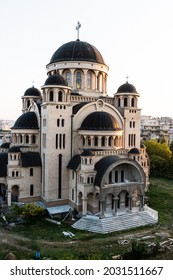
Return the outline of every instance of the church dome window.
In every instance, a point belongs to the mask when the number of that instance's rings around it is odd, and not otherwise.
[[[125,97],[124,100],[124,107],[127,107],[127,97]]]
[[[76,76],[76,89],[81,89],[82,85],[82,76],[80,71],[77,71]]]
[[[135,105],[135,100],[136,99],[132,98],[131,103],[131,107],[134,107]]]
[[[92,89],[92,76],[91,72],[88,72],[87,75],[87,89]]]
[[[63,100],[63,95],[62,91],[59,91],[58,94],[58,102],[62,102]]]
[[[54,98],[54,95],[53,91],[50,91],[49,94],[49,101],[52,102]]]
[[[68,86],[71,86],[71,72],[69,71],[68,70],[65,74],[65,78]]]

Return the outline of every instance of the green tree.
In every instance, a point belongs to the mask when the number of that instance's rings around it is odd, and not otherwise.
[[[147,148],[147,151],[149,155],[150,159],[150,169],[151,175],[155,176],[164,177],[170,178],[172,162],[172,152],[170,148],[167,143],[163,143],[159,142],[156,140],[148,140],[144,142],[144,144]]]

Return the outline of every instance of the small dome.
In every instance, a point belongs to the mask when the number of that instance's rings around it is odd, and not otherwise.
[[[92,151],[89,149],[84,149],[82,153],[81,152],[81,156],[93,156],[94,155]]]
[[[41,97],[41,93],[38,89],[33,86],[34,87],[29,88],[25,91],[24,96],[34,96]]]
[[[79,128],[82,130],[114,130],[118,130],[117,124],[114,118],[109,113],[101,111],[97,111],[90,114],[86,117],[82,123],[81,127]]]
[[[33,112],[29,112],[22,114],[16,121],[13,127],[11,128],[14,129],[38,129],[38,122],[36,114]]]
[[[10,149],[8,151],[8,153],[17,153],[21,152],[20,147],[21,146],[14,146],[10,147]]]
[[[140,154],[139,149],[135,148],[132,148],[129,152],[129,154]]]
[[[56,50],[51,59],[50,62],[51,63],[63,61],[88,61],[102,64],[106,64],[105,63],[102,56],[98,50],[97,49],[97,48],[90,44],[89,43],[78,40],[74,41],[72,41],[64,44],[59,48]]]
[[[44,85],[54,85],[61,86],[59,85],[67,86],[67,84],[63,77],[62,76],[58,74],[54,74],[54,75],[49,76],[46,80]]]
[[[127,81],[126,83],[122,85],[118,88],[117,93],[137,93],[136,89],[133,85],[128,83]]]
[[[5,142],[1,144],[0,147],[1,148],[8,149],[10,145],[10,143],[6,142]]]

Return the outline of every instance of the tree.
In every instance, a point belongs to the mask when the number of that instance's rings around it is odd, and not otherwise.
[[[144,144],[147,148],[147,151],[149,155],[150,159],[150,171],[151,175],[161,177],[165,177],[170,178],[170,171],[172,164],[171,165],[172,159],[172,152],[170,149],[170,148],[167,143],[161,143],[156,140],[148,140],[144,142]]]

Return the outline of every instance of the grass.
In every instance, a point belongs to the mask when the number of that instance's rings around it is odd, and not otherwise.
[[[159,224],[162,225],[171,226],[173,223],[173,181],[171,180],[160,178],[151,178],[150,181],[149,191],[145,195],[149,197],[149,206],[154,209],[158,211],[159,215]]]
[[[151,178],[149,190],[146,194],[149,200],[149,206],[158,211],[159,213],[159,225],[154,226],[128,230],[129,231],[117,232],[103,235],[84,231],[76,230],[71,227],[71,222],[67,221],[58,226],[43,219],[30,224],[22,225],[14,227],[12,231],[7,232],[7,236],[2,237],[8,240],[4,242],[0,242],[0,259],[4,259],[7,253],[12,252],[16,255],[17,259],[34,259],[36,250],[40,250],[41,254],[41,258],[57,260],[71,260],[75,259],[80,260],[84,259],[107,260],[113,259],[113,256],[118,255],[125,256],[130,252],[132,248],[130,243],[124,247],[116,242],[121,238],[126,238],[127,235],[135,236],[137,234],[147,232],[154,233],[160,228],[166,227],[173,236],[172,226],[173,222],[173,182],[168,180],[163,179]],[[69,231],[73,232],[75,236],[71,238],[69,237],[64,237],[63,231]],[[165,255],[160,255],[156,258],[166,259],[173,258],[173,254]]]

